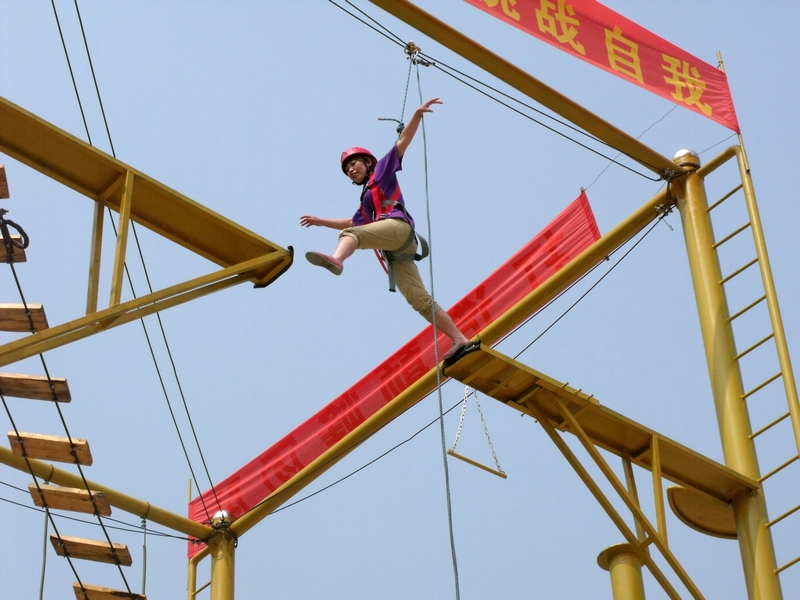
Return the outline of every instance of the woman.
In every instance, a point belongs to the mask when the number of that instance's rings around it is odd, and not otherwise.
[[[380,160],[363,147],[352,147],[341,155],[341,168],[354,184],[362,186],[360,208],[351,218],[329,219],[308,215],[301,216],[300,223],[303,227],[320,226],[341,230],[336,248],[332,255],[315,252],[306,252],[306,258],[313,264],[324,268],[336,275],[342,274],[344,261],[358,249],[375,249],[390,253],[396,257],[392,260],[397,287],[412,307],[432,324],[434,312],[437,328],[451,338],[453,345],[443,358],[450,358],[469,343],[469,339],[458,329],[450,316],[435,303],[425,288],[413,257],[416,253],[417,243],[414,233],[414,221],[406,209],[396,174],[402,167],[402,158],[417,130],[424,113],[432,113],[432,104],[443,104],[439,98],[433,98],[417,108],[390,151]]]

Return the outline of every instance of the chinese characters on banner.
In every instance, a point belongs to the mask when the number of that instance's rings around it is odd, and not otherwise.
[[[470,4],[534,36],[607,71],[705,116],[739,133],[739,128],[726,76],[722,71],[700,60],[594,0],[464,0]]]
[[[295,429],[236,472],[189,503],[189,518],[208,524],[211,515],[223,508],[235,520],[259,504],[272,493],[436,366],[432,326],[428,326],[354,385]],[[597,240],[600,234],[586,194],[582,194],[519,251],[448,311],[465,335],[474,336],[516,304]],[[438,340],[440,356],[449,348],[450,340],[441,333]],[[190,542],[188,552],[190,558],[202,548],[199,544]],[[419,400],[436,388],[434,381],[428,390],[420,393]]]

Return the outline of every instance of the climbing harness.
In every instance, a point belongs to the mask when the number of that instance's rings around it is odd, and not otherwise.
[[[469,391],[469,387],[465,387],[462,409],[459,423],[455,439],[452,448],[447,450],[447,454],[506,480],[507,476],[500,466],[495,450],[493,446],[479,400],[477,390]],[[474,394],[476,405],[484,431],[496,468],[494,469],[457,453],[456,448],[462,432],[466,414],[469,396]]]
[[[389,279],[389,291],[395,292],[396,277],[393,262],[398,261],[421,261],[429,255],[429,246],[424,237],[418,234],[412,226],[408,237],[400,247],[393,251],[375,250],[376,255]],[[398,184],[390,198],[386,198],[383,190],[374,182],[374,172],[365,185],[361,196],[362,202],[360,210],[362,215],[367,222],[375,222],[387,218],[392,211],[399,210],[408,216],[405,206],[399,202],[400,194],[400,188]],[[368,214],[363,205],[363,199],[366,193],[371,191],[373,199],[373,215]],[[418,251],[413,254],[403,252],[414,243],[415,239],[418,240]]]
[[[420,261],[429,256],[430,250],[427,240],[415,230],[413,225],[409,236],[400,248],[392,251],[375,250],[376,255],[389,279],[389,292],[396,292],[396,280],[394,262]],[[398,202],[400,191],[399,185],[395,190],[391,197],[387,199],[383,191],[374,181],[374,173],[365,186],[361,197],[369,190],[373,190],[374,211],[375,219],[370,219],[362,205],[361,212],[368,222],[376,221],[385,218],[392,210],[399,209],[408,216],[405,206]],[[405,45],[404,51],[409,61],[409,67],[403,102],[399,119],[379,117],[380,121],[392,121],[398,124],[396,130],[399,138],[405,126],[403,121],[410,83],[412,68],[417,65],[428,66],[432,64],[420,57],[421,49],[411,41]],[[418,251],[413,254],[402,252],[416,240],[418,241]],[[342,165],[344,169],[345,155],[349,150],[342,154]],[[359,152],[351,152],[347,157],[357,154]],[[359,153],[370,155],[367,151]]]

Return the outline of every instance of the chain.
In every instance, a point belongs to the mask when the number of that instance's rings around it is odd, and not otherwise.
[[[463,401],[461,414],[457,431],[453,446],[450,450],[455,451],[457,445],[462,431],[466,413],[468,396],[469,398],[468,386],[465,386],[464,396]]]
[[[486,438],[498,472],[505,474],[499,463],[495,450],[492,443],[486,422],[478,397],[477,389],[469,393],[469,387],[465,385],[464,395],[459,423],[453,445],[450,451],[455,452],[458,443],[463,429],[469,396],[474,394],[477,408]]]
[[[478,398],[477,390],[475,393],[475,400],[476,404],[487,440],[490,449],[498,471],[501,473],[504,473],[500,465],[493,446],[484,417]],[[466,403],[466,397],[465,400]]]

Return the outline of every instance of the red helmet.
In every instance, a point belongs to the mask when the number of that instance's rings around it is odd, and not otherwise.
[[[349,159],[355,156],[365,156],[370,158],[377,163],[377,160],[373,154],[368,150],[362,147],[351,147],[343,152],[341,156],[341,166],[342,170],[346,175],[345,165]]]

